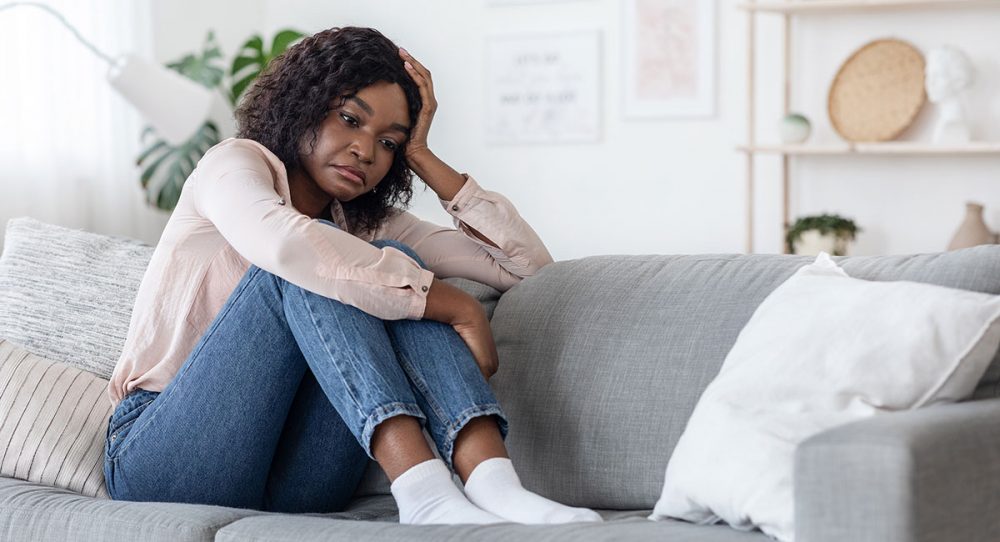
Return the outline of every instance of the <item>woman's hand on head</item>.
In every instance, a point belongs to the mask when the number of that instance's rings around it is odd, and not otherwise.
[[[428,151],[427,138],[431,123],[437,108],[437,104],[434,94],[431,73],[418,61],[414,58],[404,49],[400,48],[399,53],[404,62],[405,68],[418,87],[422,102],[422,106],[416,124],[411,130],[410,136],[407,145],[406,156],[408,162],[414,156]]]

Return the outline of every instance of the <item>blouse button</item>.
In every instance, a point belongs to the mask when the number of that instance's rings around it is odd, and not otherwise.
[[[456,211],[460,210],[459,209],[458,205],[453,205],[452,208],[452,210]]]
[[[285,205],[286,203],[284,198],[280,198],[277,202],[278,205]]]
[[[422,291],[426,292],[427,290],[428,292],[428,287],[426,286],[422,286]]]

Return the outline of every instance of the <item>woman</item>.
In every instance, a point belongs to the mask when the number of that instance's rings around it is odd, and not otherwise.
[[[507,199],[450,168],[427,148],[427,135],[436,106],[430,72],[374,29],[345,28],[325,30],[295,45],[262,74],[238,110],[239,135],[210,148],[186,183],[140,285],[126,343],[108,388],[115,410],[109,421],[105,466],[107,488],[114,499],[203,503],[284,512],[341,511],[349,502],[371,457],[387,472],[403,523],[553,523],[601,520],[594,511],[562,505],[523,489],[503,446],[508,422],[485,380],[497,370],[497,353],[485,313],[475,298],[436,277],[463,276],[504,290],[552,261],[545,247]],[[410,167],[436,192],[461,229],[439,227],[402,210],[412,194]],[[442,458],[436,458],[422,433],[425,426]],[[452,481],[451,467],[464,482],[464,494]]]

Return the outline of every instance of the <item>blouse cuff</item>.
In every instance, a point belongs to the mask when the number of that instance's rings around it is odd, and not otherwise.
[[[470,175],[463,173],[462,175],[466,180],[463,186],[456,194],[450,202],[439,198],[440,203],[446,212],[457,218],[466,208],[472,204],[472,200],[481,194],[483,190],[474,179]]]
[[[433,272],[427,269],[421,269],[419,273],[417,281],[413,288],[417,295],[413,296],[408,316],[410,320],[422,320],[426,309],[426,299],[435,276]]]

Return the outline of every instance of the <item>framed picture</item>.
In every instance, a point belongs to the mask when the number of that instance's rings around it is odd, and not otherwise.
[[[624,116],[630,118],[671,117],[685,118],[714,116],[716,104],[716,0],[624,0],[623,30]]]
[[[596,29],[553,34],[492,36],[487,42],[486,113],[487,142],[500,144],[580,142],[599,141],[601,133],[600,79],[601,32]]]

